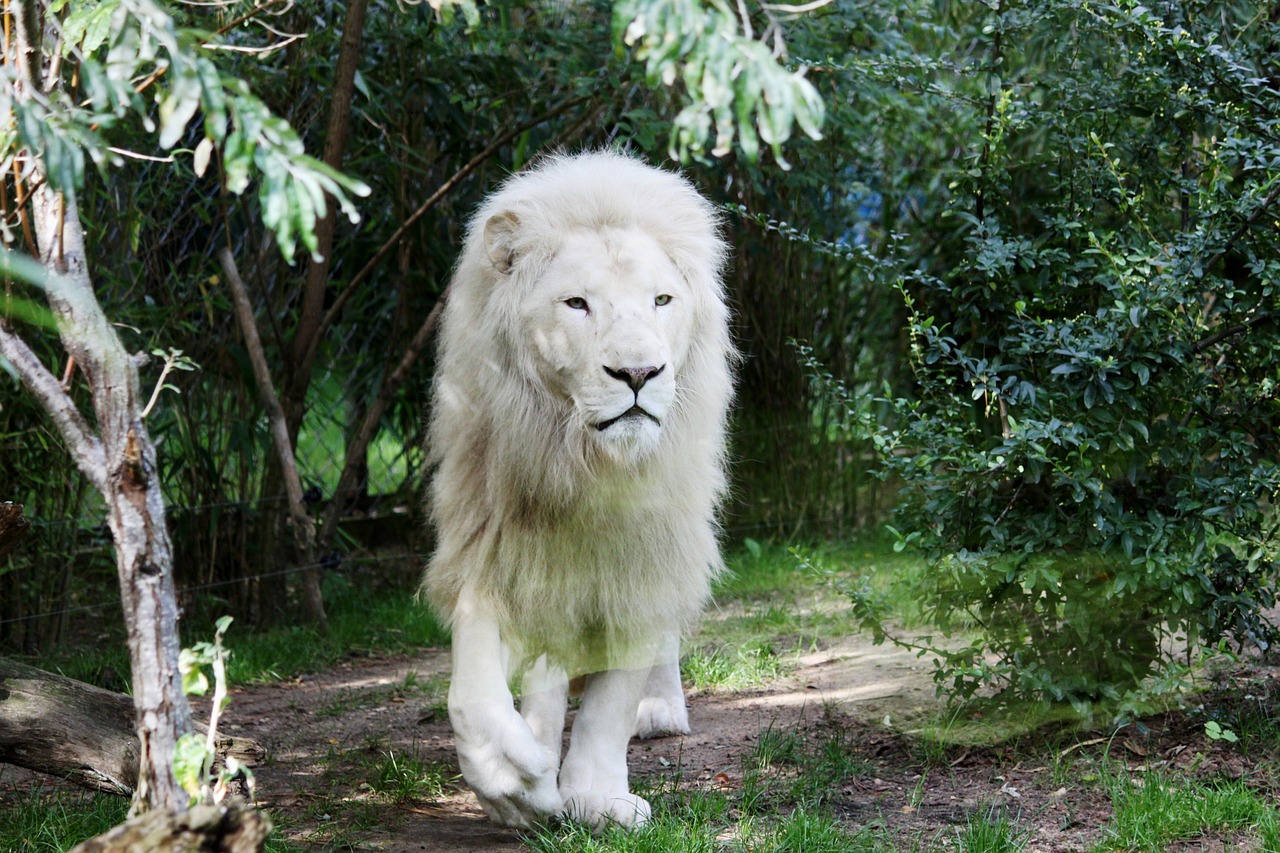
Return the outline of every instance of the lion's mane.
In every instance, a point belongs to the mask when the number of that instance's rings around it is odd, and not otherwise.
[[[472,219],[442,317],[429,432],[429,463],[435,470],[429,503],[437,543],[423,583],[428,600],[449,621],[464,589],[491,612],[517,655],[527,658],[546,652],[572,672],[617,665],[623,649],[662,630],[682,629],[702,610],[721,564],[716,539],[716,513],[725,492],[725,419],[732,392],[732,347],[720,274],[726,250],[715,209],[683,178],[613,152],[550,157],[535,168],[512,177],[484,203]],[[691,347],[677,374],[677,400],[664,425],[659,449],[625,465],[609,458],[565,419],[563,407],[531,367],[530,329],[523,328],[515,307],[520,293],[535,282],[568,233],[582,229],[641,228],[660,245],[693,289]],[[518,261],[508,275],[501,274],[487,254],[483,231],[490,216],[514,211],[520,222],[511,247]],[[580,659],[583,645],[608,648],[609,661]]]

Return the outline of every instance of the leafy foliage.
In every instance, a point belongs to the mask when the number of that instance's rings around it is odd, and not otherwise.
[[[959,651],[941,652],[940,681],[961,698],[985,686],[1080,702],[1129,693],[1159,667],[1171,636],[1209,644],[1225,637],[1267,646],[1272,631],[1259,612],[1275,601],[1277,521],[1271,507],[1280,484],[1276,461],[1280,340],[1273,317],[1280,260],[1274,235],[1280,186],[1277,83],[1266,71],[1278,30],[1250,4],[1093,5],[1061,1],[925,8],[843,69],[854,78],[895,79],[907,86],[904,100],[953,134],[954,154],[933,162],[945,181],[932,184],[892,256],[910,338],[911,393],[889,395],[897,421],[874,435],[886,475],[905,484],[900,544],[921,549],[935,566],[921,593],[927,612],[944,629],[977,629],[981,639]],[[871,399],[845,390],[817,372],[854,429],[868,424]]]
[[[793,123],[812,139],[820,139],[825,110],[821,95],[805,77],[805,68],[791,71],[777,64],[783,53],[779,23],[767,5],[761,9],[770,18],[766,31],[757,39],[744,7],[736,11],[724,0],[668,0],[624,0],[615,6],[615,32],[645,63],[650,85],[683,83],[687,102],[673,121],[669,155],[679,160],[704,154],[707,137],[715,135],[711,155],[721,158],[730,152],[735,138],[749,161],[756,161],[761,141],[768,145],[782,168],[790,168],[782,154],[782,145],[791,137]]]
[[[327,192],[354,223],[359,217],[348,195],[368,195],[368,188],[306,155],[301,141],[287,122],[272,114],[243,81],[222,74],[205,45],[207,34],[181,27],[171,13],[155,0],[106,0],[100,3],[53,3],[50,11],[64,16],[50,20],[60,34],[60,79],[46,90],[18,98],[12,86],[0,86],[0,110],[10,118],[0,128],[0,163],[7,173],[15,164],[24,173],[35,163],[22,152],[36,152],[52,185],[72,197],[84,185],[87,160],[101,167],[121,165],[124,158],[109,136],[128,117],[139,119],[161,149],[173,149],[199,114],[203,119],[204,146],[218,146],[226,189],[242,194],[257,177],[263,220],[287,259],[292,257],[297,241],[314,252],[316,219],[325,212]]]

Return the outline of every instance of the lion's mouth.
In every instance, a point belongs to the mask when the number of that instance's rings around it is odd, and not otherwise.
[[[633,405],[631,408],[616,417],[597,423],[594,427],[599,431],[604,431],[624,420],[631,418],[643,417],[653,421],[656,425],[661,426],[660,420],[652,414],[638,405]]]

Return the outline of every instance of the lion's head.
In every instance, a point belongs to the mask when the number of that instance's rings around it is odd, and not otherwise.
[[[550,159],[531,171],[514,176],[480,208],[473,220],[446,307],[435,401],[435,419],[449,418],[449,407],[504,424],[502,431],[511,442],[504,465],[526,481],[544,481],[546,471],[518,473],[531,464],[568,472],[570,457],[592,468],[602,462],[637,463],[667,444],[681,444],[680,432],[699,431],[698,441],[718,454],[706,431],[721,432],[731,388],[727,361],[731,353],[719,270],[725,253],[715,211],[684,179],[617,153],[596,153]],[[510,468],[513,455],[524,461]]]

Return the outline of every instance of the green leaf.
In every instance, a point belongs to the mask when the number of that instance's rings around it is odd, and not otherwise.
[[[176,779],[193,801],[201,796],[202,789],[206,783],[206,762],[209,757],[206,748],[206,738],[194,732],[189,732],[180,736],[175,746],[173,765]]]

